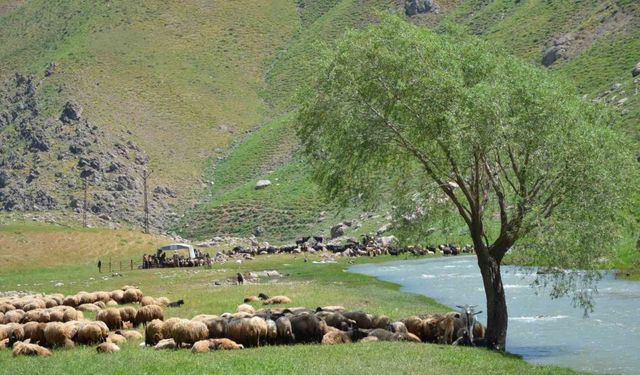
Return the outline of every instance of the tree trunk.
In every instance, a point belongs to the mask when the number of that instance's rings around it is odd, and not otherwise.
[[[489,256],[478,258],[478,263],[482,274],[487,305],[487,329],[485,335],[486,342],[489,347],[502,351],[506,350],[506,342],[508,322],[508,314],[504,290],[501,277],[500,264],[493,258]]]

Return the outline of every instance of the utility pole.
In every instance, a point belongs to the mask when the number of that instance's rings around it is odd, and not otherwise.
[[[87,180],[85,177],[83,180],[84,195],[83,214],[83,225],[86,229],[87,225],[87,221],[88,201],[88,187]]]
[[[145,220],[144,218],[145,233],[148,234],[149,232],[149,218],[148,195],[148,179],[152,172],[145,169],[142,176],[143,178],[143,185],[144,193],[143,191],[144,201],[144,206]]]

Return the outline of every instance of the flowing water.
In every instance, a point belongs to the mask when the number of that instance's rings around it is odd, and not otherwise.
[[[599,282],[594,313],[585,318],[582,310],[572,308],[569,299],[552,300],[545,294],[536,295],[535,290],[529,286],[535,275],[533,270],[508,267],[502,267],[503,279],[509,313],[507,351],[523,356],[528,361],[540,364],[550,364],[588,371],[640,374],[640,282],[617,280],[610,273]],[[485,298],[481,278],[475,257],[447,257],[443,258],[393,262],[381,264],[366,264],[352,266],[349,271],[371,275],[383,280],[400,284],[403,291],[423,294],[451,307],[462,304],[478,305],[477,310],[485,310]],[[484,312],[477,317],[485,325],[486,320]]]

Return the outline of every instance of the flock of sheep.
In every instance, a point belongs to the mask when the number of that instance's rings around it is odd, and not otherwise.
[[[339,344],[360,341],[406,341],[451,344],[473,345],[484,336],[484,328],[475,318],[476,313],[471,306],[459,306],[461,310],[444,314],[433,314],[413,316],[395,322],[384,315],[373,315],[360,311],[348,311],[340,306],[327,306],[314,309],[302,308],[273,308],[269,306],[258,310],[246,303],[239,305],[234,313],[215,315],[200,314],[190,319],[174,318],[164,319],[164,308],[179,306],[183,301],[171,302],[165,297],[156,298],[145,296],[135,287],[126,286],[111,292],[83,292],[67,297],[59,294],[0,298],[0,349],[12,348],[14,356],[21,355],[50,356],[52,348],[80,345],[96,345],[98,353],[112,353],[120,350],[119,345],[129,340],[144,340],[140,346],[164,349],[190,348],[195,353],[272,345],[287,345],[301,343]],[[262,294],[245,298],[245,303],[262,300],[266,306],[292,302],[287,296],[270,297]],[[85,319],[83,311],[96,311],[96,320]],[[132,303],[140,304],[138,309],[132,306],[117,306]],[[144,337],[136,328],[144,325]]]

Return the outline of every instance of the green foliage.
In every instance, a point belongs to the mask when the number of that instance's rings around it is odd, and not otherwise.
[[[349,33],[338,42],[336,49],[321,57],[316,80],[309,88],[298,116],[298,132],[315,180],[330,196],[345,206],[354,200],[375,205],[383,198],[390,198],[397,209],[397,216],[407,221],[432,220],[429,210],[442,204],[454,207],[467,223],[477,250],[483,243],[499,263],[505,250],[517,243],[528,246],[538,246],[540,256],[561,267],[592,269],[609,245],[616,244],[625,228],[620,221],[637,211],[637,189],[632,186],[638,177],[633,157],[621,136],[612,129],[615,118],[605,109],[578,98],[571,85],[482,41],[458,34],[448,37],[413,26],[396,17],[387,17],[378,25]],[[575,302],[589,308],[589,299],[575,280],[591,281],[580,274],[572,273],[553,284],[552,296],[574,293]],[[500,217],[499,225],[491,225],[494,217]]]

